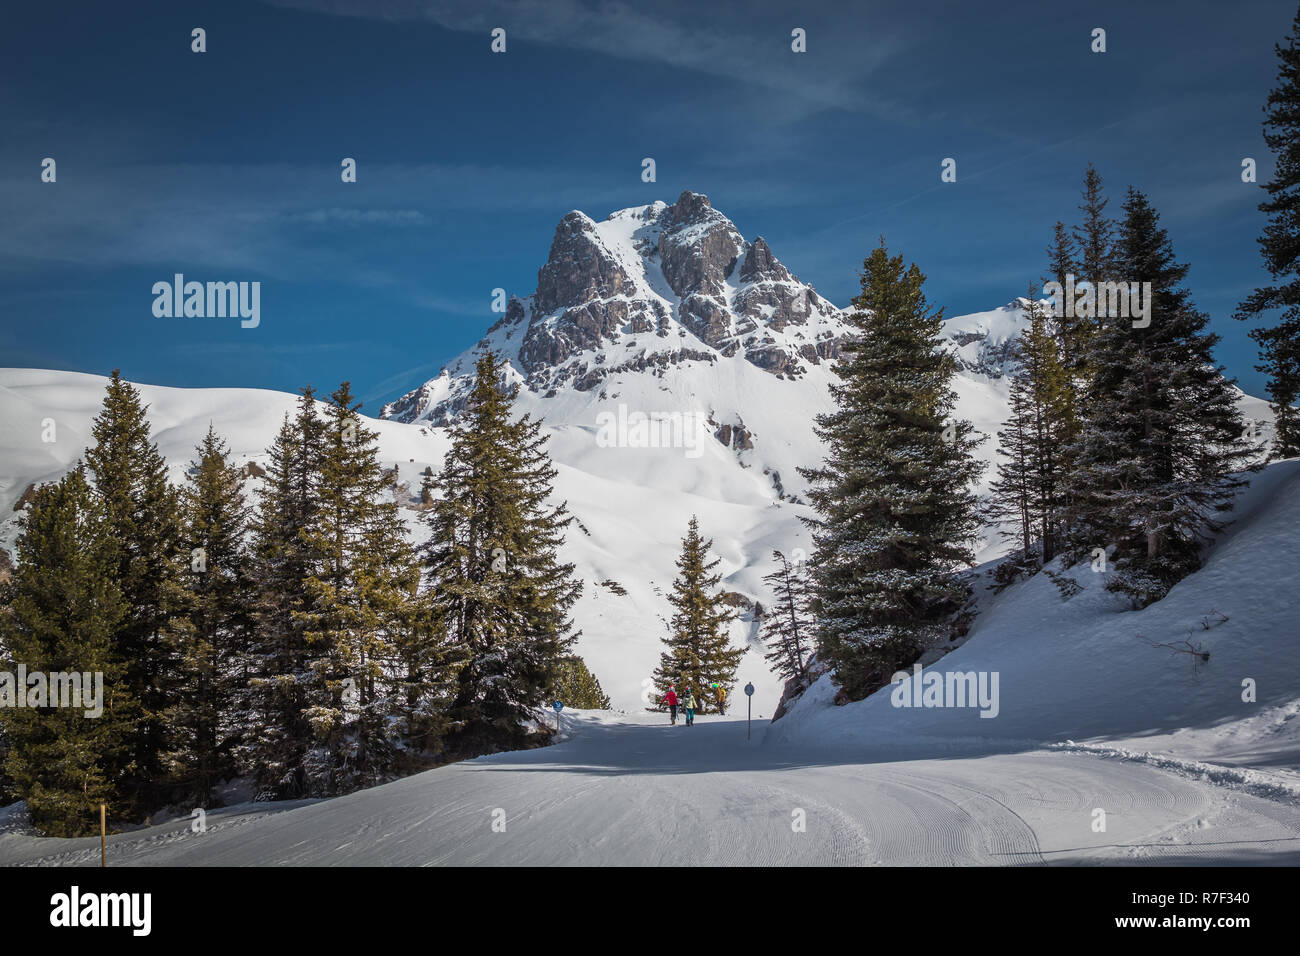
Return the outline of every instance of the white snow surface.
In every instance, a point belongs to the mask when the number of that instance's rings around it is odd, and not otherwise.
[[[207,811],[205,832],[195,833],[189,816],[108,837],[110,866],[398,865],[677,866],[765,865],[898,865],[1297,864],[1300,860],[1300,807],[1280,795],[1249,792],[1178,768],[1033,747],[869,757],[850,748],[772,746],[759,724],[748,741],[744,717],[700,717],[694,727],[669,726],[664,716],[565,711],[566,741],[546,748],[493,755],[444,767],[329,801],[242,805]],[[0,866],[99,866],[99,840],[42,838],[30,835],[18,806],[0,812]],[[1098,808],[1107,811],[1105,832],[1092,829]]]

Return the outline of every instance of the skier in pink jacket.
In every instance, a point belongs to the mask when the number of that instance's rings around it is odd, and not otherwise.
[[[670,711],[670,722],[675,726],[678,704],[678,699],[674,688],[671,684],[667,693],[663,699],[663,702],[668,704]]]

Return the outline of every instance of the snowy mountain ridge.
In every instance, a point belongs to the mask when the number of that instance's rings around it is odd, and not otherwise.
[[[620,373],[647,371],[659,375],[667,365],[696,362],[714,364],[731,357],[740,359],[784,382],[796,381],[835,359],[850,331],[846,311],[829,302],[782,265],[761,235],[750,242],[702,195],[686,191],[671,205],[661,201],[615,211],[600,223],[575,209],[560,221],[533,295],[509,298],[505,314],[475,346],[444,367],[439,376],[384,407],[380,417],[408,422],[422,420],[440,425],[455,414],[469,385],[475,358],[489,347],[507,357],[524,388],[549,398],[565,387],[587,393]],[[1006,372],[1008,347],[1023,325],[1020,299],[1001,308],[948,323],[949,337],[964,369],[996,378]]]

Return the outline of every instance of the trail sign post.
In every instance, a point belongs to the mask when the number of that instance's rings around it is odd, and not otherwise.
[[[560,728],[559,716],[564,705],[560,700],[555,700],[552,705],[556,715],[556,729],[558,735]]]
[[[747,740],[751,739],[752,717],[752,697],[754,693],[754,687],[751,681],[745,685],[744,691],[747,697],[748,705],[747,732]]]
[[[100,809],[101,839],[101,867],[106,867],[106,805],[101,802]]]

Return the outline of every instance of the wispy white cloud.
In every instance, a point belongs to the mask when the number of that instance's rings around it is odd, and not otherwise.
[[[7,162],[0,148],[0,167],[14,171],[0,178],[0,208],[5,208],[5,228],[0,229],[0,270],[25,270],[41,262],[102,266],[147,266],[194,261],[209,269],[291,280],[350,278],[377,286],[386,282],[428,299],[428,292],[407,276],[386,274],[382,268],[363,264],[345,244],[320,241],[332,230],[367,230],[380,237],[387,231],[436,226],[451,215],[482,216],[529,209],[553,210],[556,220],[570,208],[609,203],[619,191],[576,180],[571,170],[557,168],[420,164],[362,164],[367,205],[340,205],[340,193],[348,189],[330,168],[283,164],[113,164],[62,175],[56,187],[40,183],[36,176],[19,174],[20,162]]]
[[[724,77],[783,98],[781,111],[791,112],[791,98],[802,101],[803,111],[828,108],[873,114],[895,113],[903,108],[876,92],[867,96],[863,82],[910,48],[904,32],[886,22],[877,22],[869,33],[846,37],[832,29],[811,30],[807,54],[792,56],[790,31],[795,24],[808,28],[812,11],[796,11],[786,4],[665,2],[650,5],[592,0],[266,0],[274,5],[307,12],[399,22],[426,22],[448,30],[481,34],[485,50],[493,28],[505,28],[509,42],[523,42],[594,52],[619,59],[665,65],[710,76]],[[753,109],[771,110],[771,101],[753,101]]]

